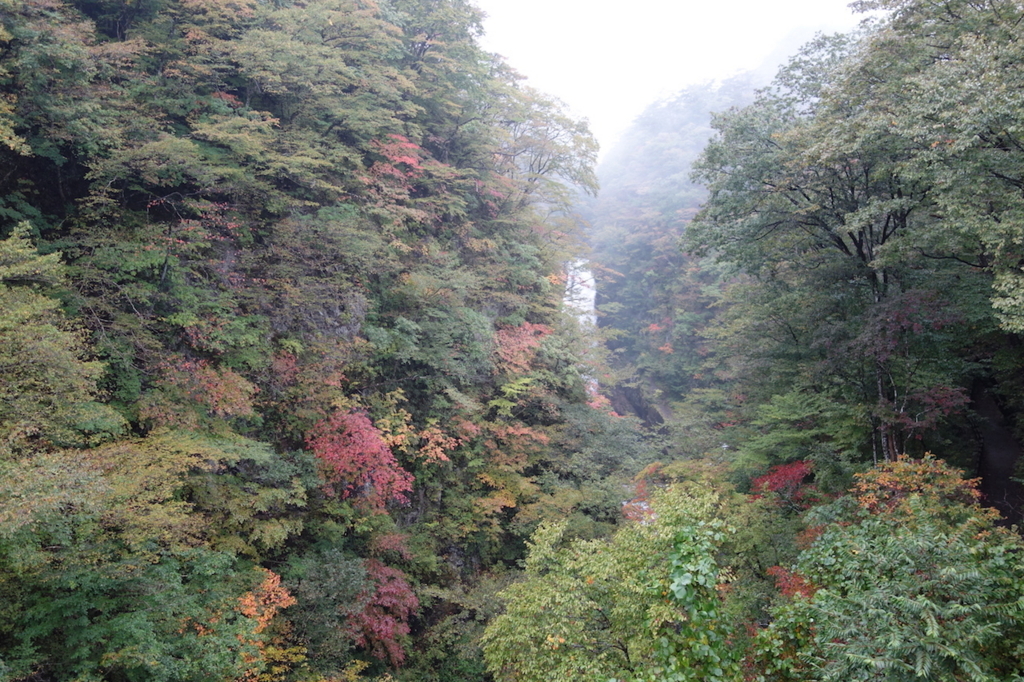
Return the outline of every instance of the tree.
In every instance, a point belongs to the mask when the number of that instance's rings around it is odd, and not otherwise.
[[[99,437],[120,432],[125,423],[116,413],[95,402],[97,379],[103,369],[99,362],[85,360],[86,348],[81,334],[69,329],[57,300],[46,296],[62,283],[64,275],[59,252],[40,257],[28,239],[29,226],[24,222],[15,233],[0,244],[0,373],[4,377],[0,391],[0,452],[7,451],[11,445],[31,439],[67,445],[79,442],[90,434]]]
[[[406,581],[406,577],[401,571],[385,565],[375,559],[367,559],[364,564],[370,588],[356,599],[365,604],[362,610],[351,615],[347,627],[356,645],[364,648],[378,659],[387,660],[394,666],[400,665],[405,659],[405,652],[402,645],[404,638],[410,633],[409,622],[419,607],[419,601]]]
[[[694,176],[708,184],[712,195],[687,235],[687,247],[738,265],[751,279],[735,283],[737,305],[723,319],[720,335],[730,343],[729,356],[747,361],[746,377],[757,375],[753,368],[770,373],[744,390],[757,405],[777,394],[812,392],[827,395],[832,402],[849,406],[860,425],[870,425],[871,435],[862,440],[875,458],[892,459],[963,408],[974,367],[967,359],[972,353],[957,334],[956,322],[969,320],[981,330],[993,329],[992,311],[976,307],[977,293],[987,287],[987,275],[954,260],[927,256],[938,189],[931,175],[907,171],[916,164],[917,144],[899,133],[889,106],[906,95],[900,83],[926,59],[880,37],[887,35],[884,28],[860,37],[822,37],[806,47],[750,107],[722,115],[715,121],[720,133],[706,149]]]
[[[322,462],[330,493],[343,499],[351,497],[363,502],[372,510],[383,511],[388,502],[408,502],[406,495],[412,488],[413,477],[402,469],[376,427],[370,421],[366,415],[360,412],[337,410],[332,416],[316,424],[308,437],[309,447]]]
[[[928,258],[957,260],[994,273],[990,297],[1004,329],[1020,331],[1019,226],[1022,206],[1018,197],[1021,179],[1020,136],[1017,129],[1023,107],[1016,88],[1022,76],[1019,65],[1021,8],[1014,2],[994,2],[978,5],[967,2],[922,3],[924,2],[859,2],[861,10],[882,9],[892,11],[891,20],[872,37],[864,60],[863,73],[878,73],[881,65],[897,74],[892,83],[901,93],[878,102],[875,110],[914,152],[902,169],[905,176],[932,184],[934,205],[921,227],[925,233],[919,248]],[[893,70],[889,55],[894,55],[904,64]]]
[[[160,434],[139,442],[118,442],[83,451],[59,451],[2,463],[0,531],[0,592],[3,596],[4,616],[0,632],[0,656],[11,679],[25,679],[37,673],[60,678],[166,680],[186,681],[236,679],[263,671],[273,656],[266,649],[274,634],[266,627],[289,599],[270,573],[238,559],[232,552],[211,549],[204,540],[210,530],[193,505],[181,499],[189,473],[204,466],[209,449],[175,435]]]
[[[635,680],[658,679],[686,680],[728,679],[731,658],[726,640],[729,631],[721,616],[716,588],[721,578],[714,556],[725,529],[717,515],[718,495],[693,485],[679,485],[651,498],[650,515],[625,527],[608,540],[571,540],[564,537],[565,523],[542,525],[534,536],[525,565],[525,578],[502,593],[507,610],[489,625],[482,641],[489,670],[500,680],[539,680],[592,678]]]
[[[53,566],[33,574],[17,576],[20,610],[4,637],[17,643],[16,647],[5,646],[5,658],[11,672],[21,678],[40,669],[54,676],[83,678],[119,675],[148,680],[207,680],[240,678],[260,660],[257,618],[246,615],[238,599],[260,576],[237,566],[229,555],[196,548],[161,552],[158,559],[100,553],[100,566],[70,562],[64,567]]]
[[[956,680],[989,681],[1015,679],[1022,674],[1020,654],[1024,648],[1021,625],[1024,620],[1024,571],[1014,557],[1024,546],[1016,532],[993,525],[997,513],[977,505],[976,481],[963,481],[959,472],[930,457],[918,462],[903,458],[862,475],[852,496],[813,511],[810,523],[824,523],[812,545],[799,556],[794,574],[804,587],[787,595],[773,610],[773,623],[758,635],[756,655],[760,671],[768,680]]]

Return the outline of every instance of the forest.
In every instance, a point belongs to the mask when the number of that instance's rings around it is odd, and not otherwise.
[[[601,161],[588,125],[481,46],[482,12],[467,0],[0,0],[0,680],[12,682],[753,682],[1022,682],[1024,677],[1024,395],[1024,4],[1015,0],[861,0],[852,6],[871,16],[853,34],[817,36],[764,84],[751,75],[689,88],[649,107]],[[565,299],[569,270],[584,262],[597,279],[596,326]]]

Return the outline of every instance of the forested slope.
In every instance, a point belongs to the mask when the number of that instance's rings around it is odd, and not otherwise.
[[[570,204],[576,191],[593,191],[596,145],[588,130],[477,45],[480,12],[460,0],[373,2],[326,0],[275,4],[245,0],[3,0],[0,4],[0,335],[0,674],[6,679],[351,679],[404,665],[407,679],[471,679],[483,674],[474,635],[493,606],[494,571],[514,565],[541,519],[572,517],[581,536],[598,535],[617,520],[623,452],[642,457],[643,446],[629,422],[609,420],[585,388],[591,344],[561,309],[564,262],[578,255],[582,241]]]
[[[711,198],[686,235],[688,248],[734,265],[738,274],[723,296],[729,307],[708,332],[719,340],[717,372],[735,378],[752,428],[741,437],[746,454],[776,461],[830,451],[824,458],[889,460],[904,452],[942,451],[972,468],[984,451],[970,397],[994,393],[1011,419],[1020,412],[1019,302],[1013,293],[1020,277],[1018,201],[1014,183],[1020,168],[1014,140],[1020,113],[1011,96],[991,94],[1013,88],[1015,68],[1001,66],[1018,44],[1013,21],[1021,9],[1010,3],[979,7],[949,3],[938,9],[904,3],[892,4],[893,17],[860,36],[823,37],[808,45],[751,106],[717,118],[718,136],[704,152],[695,176],[710,187]],[[975,85],[978,78],[996,79],[982,91]]]
[[[600,325],[607,333],[614,366],[620,369],[614,400],[619,411],[638,414],[650,424],[657,424],[672,413],[672,405],[694,388],[693,375],[698,373],[700,340],[697,334],[708,318],[710,298],[701,288],[714,282],[718,272],[708,263],[699,264],[678,248],[685,229],[707,197],[705,188],[690,179],[694,163],[713,134],[712,113],[749,103],[759,83],[753,75],[745,74],[722,83],[688,87],[672,98],[651,105],[633,124],[617,145],[606,154],[598,170],[603,188],[598,196],[581,204],[588,221],[599,293]]]

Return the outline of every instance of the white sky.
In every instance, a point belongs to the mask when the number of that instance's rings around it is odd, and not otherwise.
[[[487,14],[482,47],[505,56],[510,65],[528,78],[527,83],[566,102],[575,116],[588,118],[605,152],[633,119],[655,100],[672,94],[688,85],[720,79],[762,66],[770,56],[777,65],[817,31],[844,31],[855,27],[862,17],[849,11],[846,0],[474,0]]]

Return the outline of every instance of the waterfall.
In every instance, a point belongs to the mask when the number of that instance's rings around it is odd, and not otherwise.
[[[597,322],[596,313],[596,284],[592,272],[587,265],[587,261],[577,260],[566,265],[566,273],[567,277],[565,294],[563,300],[565,305],[575,316],[584,334],[589,334],[595,330]],[[588,392],[593,397],[598,397],[598,382],[593,376],[583,375]]]
[[[593,275],[585,260],[576,260],[566,265],[567,280],[564,301],[566,307],[573,311],[581,326],[585,328],[596,326],[596,311],[595,307],[596,293],[596,287]]]

